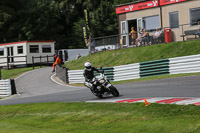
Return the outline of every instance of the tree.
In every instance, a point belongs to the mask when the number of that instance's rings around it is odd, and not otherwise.
[[[84,9],[88,9],[91,21],[91,31],[94,37],[106,36],[116,34],[118,33],[118,23],[117,16],[115,12],[115,6],[119,4],[130,2],[131,1],[126,0],[72,0],[28,0],[30,1],[25,0],[6,1],[0,0],[0,43],[25,40],[56,40],[56,49],[65,48],[77,48],[86,47],[82,38],[82,25],[85,24],[84,17]]]

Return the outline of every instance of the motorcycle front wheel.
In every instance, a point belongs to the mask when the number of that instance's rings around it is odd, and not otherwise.
[[[119,95],[119,92],[112,84],[109,88],[111,92],[112,95],[116,97],[120,96]]]
[[[101,98],[103,97],[102,94],[98,93],[95,93],[92,89],[91,91],[96,97]]]

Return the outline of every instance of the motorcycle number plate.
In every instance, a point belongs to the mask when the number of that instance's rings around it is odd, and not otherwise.
[[[110,84],[108,84],[107,83],[106,88],[108,88],[112,85]]]

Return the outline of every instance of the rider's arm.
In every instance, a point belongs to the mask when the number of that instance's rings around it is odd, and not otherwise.
[[[99,72],[99,73],[102,72],[98,69],[94,67],[93,66],[93,70]]]

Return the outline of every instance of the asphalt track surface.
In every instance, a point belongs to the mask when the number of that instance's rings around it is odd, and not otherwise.
[[[33,103],[56,102],[75,102],[96,101],[100,100],[92,94],[88,88],[84,87],[75,87],[67,85],[61,84],[52,80],[51,66],[46,68],[43,68],[31,71],[22,75],[14,80],[15,82],[18,94],[4,99],[0,101],[0,105],[18,104]],[[148,81],[123,84],[119,85],[115,85],[120,92],[120,96],[118,97],[107,96],[101,100],[114,100],[132,98],[145,98],[168,97],[179,97],[177,98],[185,97],[200,98],[200,75],[197,76],[191,76],[174,78],[157,80]]]

